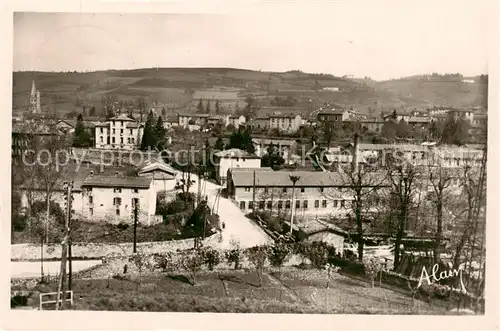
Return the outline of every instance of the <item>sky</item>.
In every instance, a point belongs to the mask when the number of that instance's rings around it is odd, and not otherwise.
[[[287,11],[285,4],[279,11],[217,14],[174,14],[40,13],[14,13],[14,71],[27,70],[52,71],[84,71],[162,67],[228,67],[270,71],[300,70],[307,72],[366,77],[381,80],[431,72],[452,73],[460,72],[466,76],[487,73],[489,38],[488,8],[480,1],[375,1],[369,2],[340,2],[321,8]]]

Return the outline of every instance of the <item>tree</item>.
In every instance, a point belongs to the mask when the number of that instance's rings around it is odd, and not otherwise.
[[[106,120],[108,120],[116,115],[115,106],[117,102],[117,97],[112,95],[106,95],[101,97],[101,102]]]
[[[147,107],[145,98],[143,97],[138,97],[135,102],[136,106],[139,110],[140,114],[140,121],[142,124],[143,119],[143,115],[146,111],[146,107]]]
[[[440,260],[441,246],[441,242],[443,235],[443,214],[445,203],[448,197],[448,190],[451,184],[452,175],[449,169],[445,169],[441,164],[437,164],[430,162],[428,166],[428,178],[431,191],[427,198],[434,207],[434,215],[436,223],[435,240],[433,254],[436,263]]]
[[[82,114],[79,114],[77,118],[77,119],[74,136],[73,141],[73,146],[76,147],[89,147],[91,146],[91,142],[90,135],[86,129],[85,128]]]
[[[209,270],[212,271],[217,265],[221,263],[221,254],[219,251],[212,248],[206,248],[202,250],[202,254],[204,263],[207,265]]]
[[[216,100],[215,107],[215,114],[220,114],[220,107],[219,102],[220,101]]]
[[[409,138],[411,131],[411,130],[408,124],[402,119],[397,123],[396,130],[396,136],[400,138]]]
[[[96,115],[96,111],[95,106],[92,106],[89,111],[89,114],[88,112],[89,117],[94,117]]]
[[[394,158],[390,158],[387,161],[387,172],[391,187],[389,194],[390,211],[392,215],[396,220],[395,234],[394,269],[395,271],[399,267],[400,259],[400,248],[403,236],[408,225],[408,220],[410,212],[416,203],[415,188],[415,181],[417,180],[418,174],[416,167],[412,166],[410,162],[401,161]]]
[[[145,151],[149,149],[153,149],[156,148],[157,144],[157,139],[153,122],[154,120],[153,112],[151,111],[150,111],[144,127],[142,139],[141,144],[141,150]]]
[[[229,142],[228,149],[236,148],[239,149],[246,151],[251,154],[255,153],[255,148],[252,139],[251,133],[249,128],[241,129],[241,128],[232,133],[229,139],[230,141]]]
[[[335,136],[334,129],[334,123],[331,121],[325,121],[321,123],[321,128],[323,136],[325,142],[327,147],[329,147],[331,143],[331,142]]]
[[[276,242],[270,247],[269,251],[269,260],[272,266],[278,268],[280,276],[281,274],[281,269],[283,265],[291,256],[293,252],[291,246],[285,243],[281,242]]]
[[[161,114],[162,117],[166,118],[166,111],[164,107],[162,107]]]
[[[210,100],[207,100],[206,109],[205,113],[206,112],[208,114],[210,114],[211,113]]]
[[[371,258],[364,266],[364,268],[366,276],[368,276],[371,281],[372,288],[376,287],[375,286],[375,279],[378,273],[381,271],[381,267],[379,262],[375,258]]]
[[[204,110],[202,99],[199,99],[199,101],[197,107],[197,112],[199,113],[203,113],[205,109]]]
[[[191,278],[191,285],[195,286],[196,282],[196,276],[202,267],[203,261],[202,251],[198,249],[196,249],[185,256],[181,258],[181,264],[185,271],[187,271],[189,275]]]
[[[441,143],[448,144],[464,145],[468,141],[470,137],[469,133],[470,125],[468,121],[462,118],[458,118],[454,116],[450,113],[445,122],[443,128],[442,132]]]
[[[230,243],[231,248],[225,251],[225,257],[229,264],[230,263],[234,263],[234,268],[236,271],[239,267],[240,262],[242,253],[242,249],[238,241],[234,240],[231,240]]]
[[[216,141],[214,146],[215,150],[221,151],[224,150],[224,142],[221,136],[219,136]]]
[[[212,231],[212,227],[210,225],[207,221],[208,217],[210,213],[210,208],[208,205],[206,200],[202,200],[198,205],[191,216],[187,221],[184,226],[183,233],[185,237],[191,238],[195,238],[195,246],[198,242],[198,240],[207,235],[210,235]]]
[[[265,264],[267,260],[269,252],[269,247],[265,245],[261,245],[257,246],[251,247],[245,251],[245,255],[246,255],[250,263],[253,264],[258,278],[260,288],[263,284],[263,275]]]
[[[271,143],[268,147],[267,149],[267,153],[262,157],[261,164],[262,167],[270,167],[274,169],[275,170],[282,166],[285,162],[285,161],[280,152],[279,148],[278,148]]]
[[[311,263],[313,267],[319,270],[323,269],[327,263],[328,259],[328,247],[325,242],[319,241],[315,241],[311,242],[303,242],[299,247],[299,254],[308,259]]]
[[[157,144],[156,146],[160,151],[165,149],[167,144],[166,139],[166,132],[162,118],[162,116],[159,116],[155,127],[155,135]]]
[[[398,133],[398,123],[397,123],[393,120],[389,120],[383,124],[381,131],[381,136],[387,139],[391,140],[395,139]]]

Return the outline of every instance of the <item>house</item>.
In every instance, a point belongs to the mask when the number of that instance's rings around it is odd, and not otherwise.
[[[379,119],[363,119],[365,120],[360,120],[359,122],[362,127],[367,129],[368,131],[375,132],[381,132],[383,126],[385,122],[383,120]]]
[[[302,236],[306,242],[310,242],[319,241],[324,242],[335,248],[335,252],[343,255],[344,249],[344,244],[345,240],[348,236],[348,232],[333,224],[329,223],[320,220],[314,219],[316,220],[309,220],[306,222],[296,224],[299,229],[300,236]]]
[[[26,123],[13,123],[11,134],[12,138],[11,151],[13,157],[20,157],[24,151],[31,149],[35,144],[44,143],[44,141],[52,141],[49,139],[68,139],[65,135],[53,125],[42,123],[24,122]]]
[[[349,116],[348,112],[346,110],[342,109],[333,109],[329,110],[320,110],[317,114],[317,121],[319,122],[323,122],[340,123],[346,120]]]
[[[455,118],[459,118],[464,119],[468,121],[472,124],[474,120],[474,111],[471,109],[453,109],[448,112]]]
[[[258,129],[265,130],[267,131],[270,127],[270,121],[269,117],[265,116],[267,117],[257,117],[246,122],[247,125],[253,129]]]
[[[253,138],[253,141],[255,149],[255,154],[261,157],[267,153],[269,146],[273,145],[278,151],[282,158],[286,161],[291,161],[291,155],[294,154],[297,146],[297,144],[294,140],[278,139],[271,139]]]
[[[133,177],[123,176],[106,176],[90,174],[85,180],[81,186],[82,214],[89,219],[106,219],[112,222],[117,223],[123,222],[129,224],[133,222],[134,211],[137,205],[138,213],[138,221],[143,224],[147,225],[151,225],[155,218],[154,217],[156,209],[156,192],[153,186],[153,178],[148,176],[142,177],[137,176]]]
[[[143,130],[143,125],[123,114],[110,118],[107,122],[95,125],[95,148],[102,149],[109,149],[132,150],[140,146]]]
[[[179,125],[178,123],[178,119],[177,115],[175,115],[169,114],[164,120],[164,128],[168,130]]]
[[[302,124],[302,119],[300,115],[284,114],[275,114],[269,116],[269,128],[271,129],[275,128],[281,130],[279,131],[284,131],[292,133],[298,131],[298,130]]]
[[[412,116],[408,118],[406,122],[414,129],[419,128],[423,129],[428,127],[431,122],[431,118],[430,117],[420,116]]]
[[[394,114],[393,113],[382,116],[385,121],[393,120],[397,120],[395,121],[399,122],[402,120],[406,122],[413,116],[412,112],[396,112],[396,118],[394,118]]]
[[[78,120],[70,119],[63,119],[65,120],[60,120],[56,123],[56,127],[62,132],[68,134],[74,133],[76,127],[77,121]],[[102,124],[103,123],[99,121],[85,120],[83,122],[84,126],[91,134],[92,136],[94,133],[94,129],[96,125]]]
[[[245,212],[253,210],[267,210],[274,212],[290,213],[293,191],[295,214],[297,219],[331,215],[344,216],[350,212],[349,206],[353,198],[347,179],[344,175],[334,172],[300,171],[273,171],[269,169],[243,169],[233,168],[228,172],[227,185],[227,192],[231,199]],[[368,181],[372,183],[379,183],[385,185],[382,180],[382,175],[374,173],[374,176],[381,180]],[[300,177],[294,186],[289,175],[294,175]]]
[[[222,151],[215,153],[216,179],[221,185],[225,185],[227,177],[228,170],[235,168],[254,168],[256,169],[261,167],[261,158],[258,156],[239,149],[231,149]]]
[[[196,125],[200,127],[201,127],[205,126],[208,122],[209,114],[196,114],[180,113],[177,115],[178,121],[178,126],[185,128],[187,128],[191,125]]]
[[[487,122],[488,118],[487,114],[475,113],[473,119],[473,123],[471,124],[485,127],[487,127]]]
[[[226,117],[226,126],[232,125],[235,128],[239,128],[239,126],[244,125],[246,121],[246,120],[245,116],[241,115],[240,116],[236,115],[231,115]]]
[[[180,178],[180,173],[169,165],[159,160],[155,160],[151,162],[147,161],[142,165],[138,171],[138,177],[147,177],[152,178],[153,182],[153,187],[155,191],[159,194],[165,194],[174,190],[175,190],[176,185]]]

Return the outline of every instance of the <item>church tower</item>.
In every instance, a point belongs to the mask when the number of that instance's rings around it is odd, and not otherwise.
[[[33,79],[32,86],[30,96],[30,101],[29,110],[33,113],[39,113],[41,112],[40,99],[40,92],[36,90],[35,82]]]

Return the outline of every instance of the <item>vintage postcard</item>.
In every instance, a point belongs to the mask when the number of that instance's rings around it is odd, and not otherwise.
[[[2,209],[9,300],[7,329],[20,328],[31,319],[30,328],[82,328],[89,322],[93,328],[152,328],[158,318],[160,327],[306,329],[418,327],[423,328],[495,328],[496,273],[494,237],[498,227],[492,218],[491,147],[487,140],[498,109],[498,87],[496,2],[490,1],[405,1],[299,2],[194,2],[188,3],[88,2],[9,4],[4,15],[8,29],[5,78],[3,124],[5,146]]]

